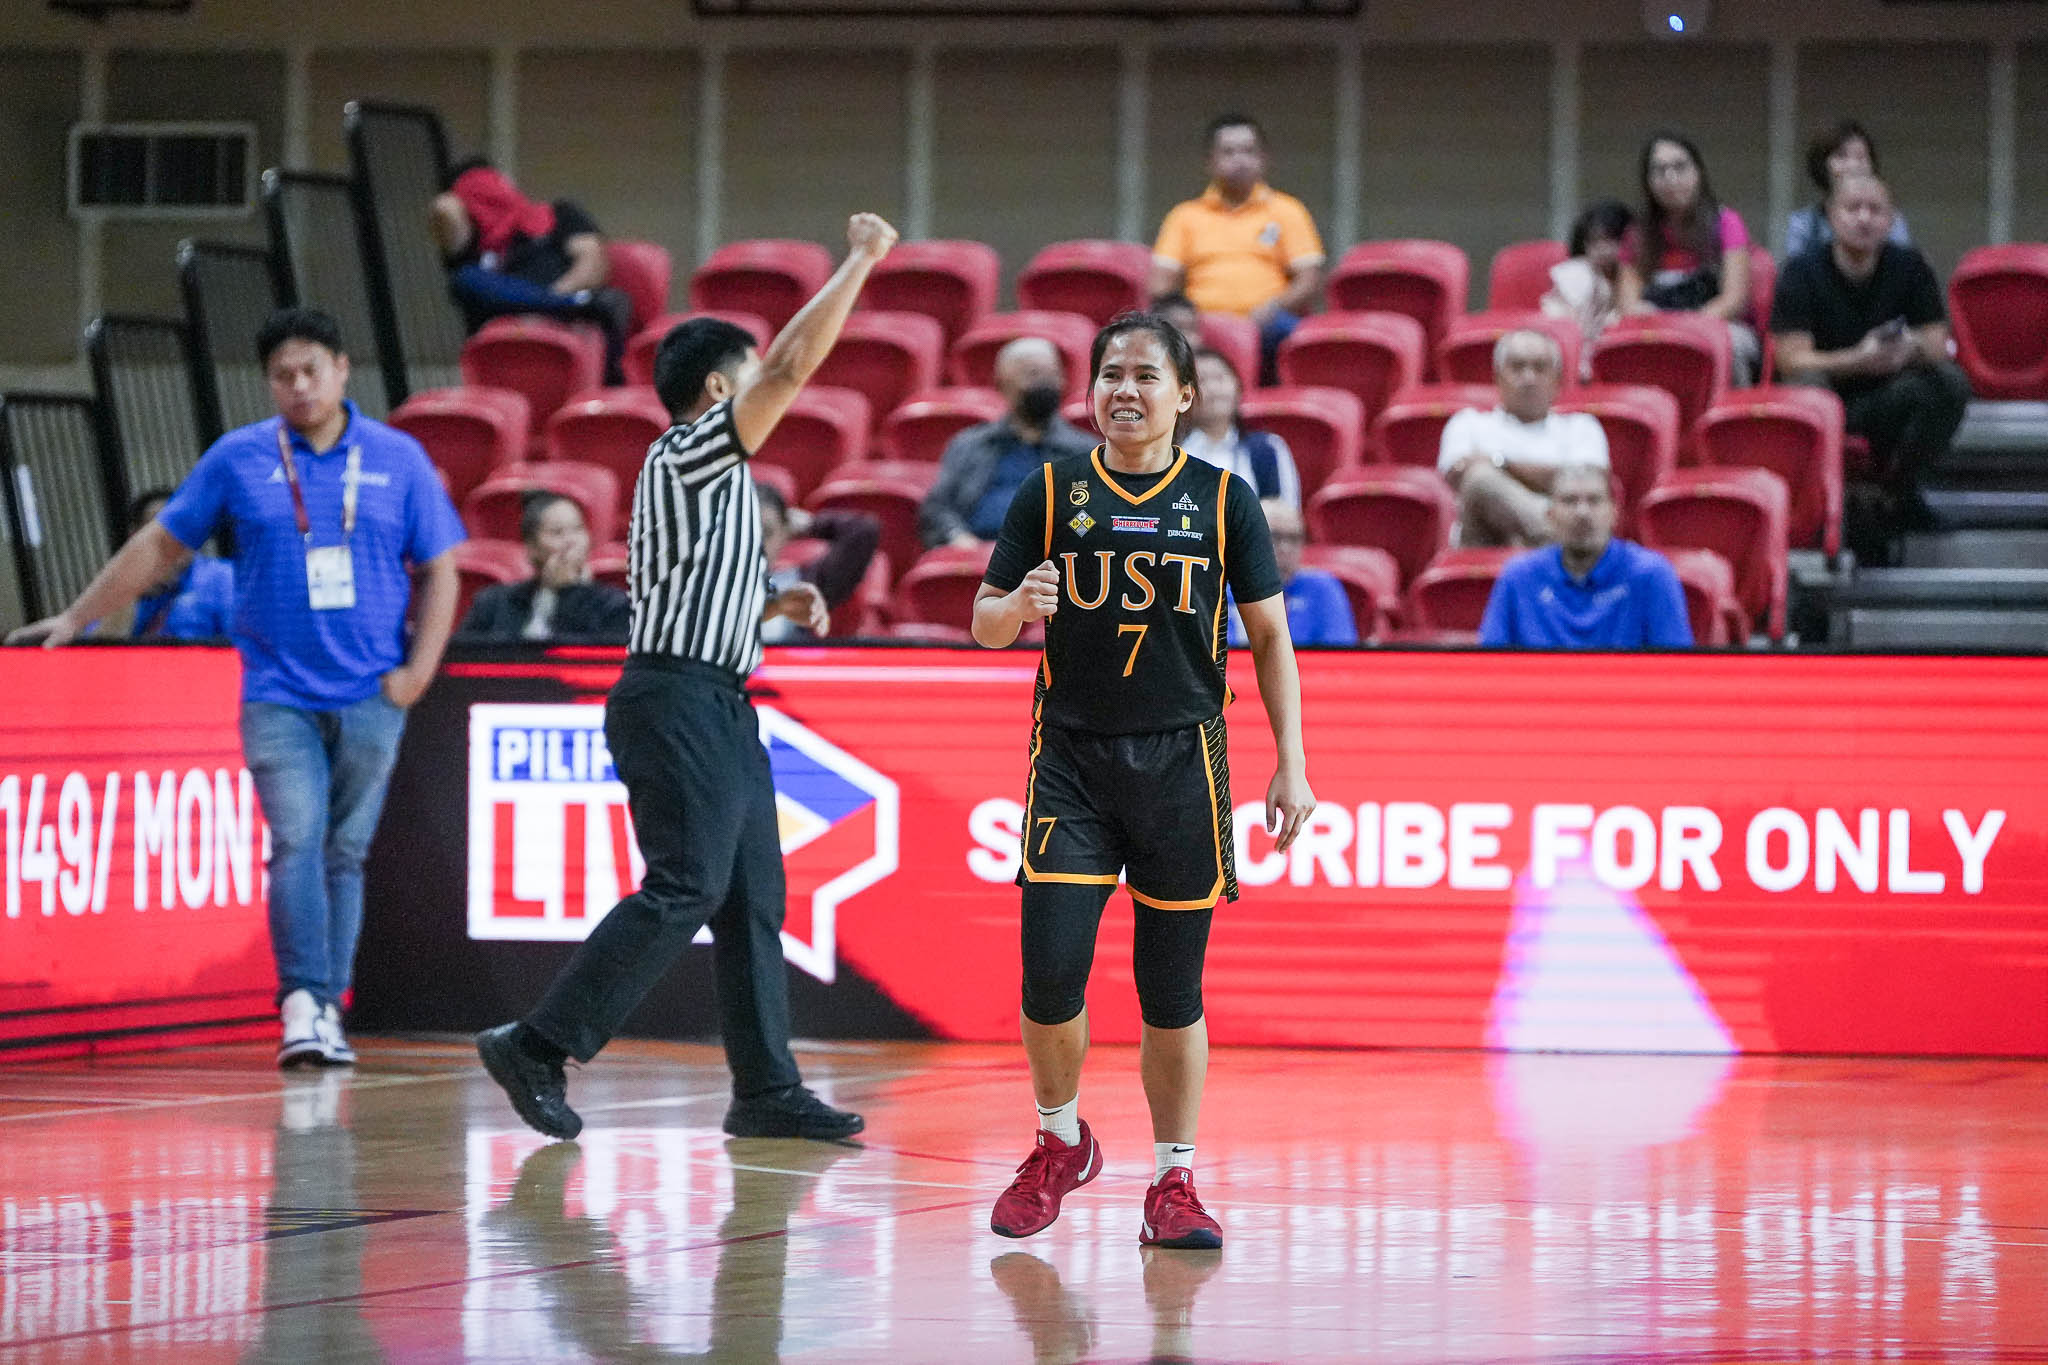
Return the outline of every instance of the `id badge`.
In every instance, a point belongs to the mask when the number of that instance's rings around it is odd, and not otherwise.
[[[307,550],[307,575],[310,607],[315,610],[350,609],[356,604],[351,552],[347,545],[311,548]]]

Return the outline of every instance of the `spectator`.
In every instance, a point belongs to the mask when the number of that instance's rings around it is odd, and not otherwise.
[[[1279,498],[1264,498],[1261,503],[1267,519],[1276,564],[1284,584],[1283,595],[1290,635],[1294,645],[1350,645],[1358,643],[1356,620],[1345,589],[1333,575],[1301,565],[1306,536],[1299,506]],[[1233,599],[1229,608],[1228,639],[1232,647],[1246,647],[1247,639]]]
[[[1301,501],[1300,479],[1288,445],[1274,433],[1243,430],[1240,418],[1241,379],[1225,356],[1211,350],[1196,349],[1198,385],[1193,424],[1182,441],[1188,454],[1243,477],[1263,499],[1279,499],[1298,509]]]
[[[456,167],[448,186],[430,205],[430,227],[450,274],[450,288],[472,333],[492,317],[533,312],[564,320],[593,322],[604,332],[606,384],[624,384],[622,359],[631,324],[631,303],[625,292],[608,286],[609,264],[598,225],[576,201],[561,198],[549,204],[527,199],[511,180],[479,157]]]
[[[1550,270],[1551,287],[1540,301],[1543,313],[1575,322],[1581,332],[1581,378],[1590,378],[1591,345],[1617,315],[1616,299],[1622,248],[1635,219],[1631,210],[1618,199],[1602,199],[1589,206],[1574,223],[1569,241],[1570,257]]]
[[[1609,462],[1607,440],[1598,420],[1589,414],[1552,412],[1562,379],[1562,353],[1554,338],[1531,329],[1503,334],[1494,349],[1494,369],[1501,405],[1488,413],[1471,407],[1454,414],[1442,432],[1438,468],[1458,494],[1461,512],[1459,543],[1466,546],[1536,546],[1552,539],[1554,523],[1548,502],[1560,469],[1579,465],[1606,468]]]
[[[851,599],[867,572],[880,544],[881,526],[874,518],[857,512],[830,510],[813,513],[786,505],[780,493],[768,483],[755,482],[761,510],[764,555],[769,568],[771,597],[804,582],[817,588],[828,610],[836,610]],[[762,638],[767,643],[801,642],[817,638],[810,630],[784,615],[763,623]],[[785,548],[795,539],[824,541],[824,552],[800,565],[782,566],[778,562]]]
[[[1183,290],[1199,310],[1247,316],[1259,325],[1267,368],[1279,345],[1316,302],[1323,282],[1324,248],[1309,212],[1298,199],[1267,186],[1268,155],[1263,132],[1256,122],[1242,114],[1226,114],[1210,123],[1206,139],[1209,185],[1202,197],[1181,203],[1168,213],[1157,236],[1149,292],[1155,299]]]
[[[590,535],[581,510],[573,500],[549,490],[528,493],[521,508],[521,537],[535,576],[517,584],[494,584],[480,592],[460,625],[459,635],[492,640],[622,644],[627,640],[631,622],[631,598],[617,588],[593,581],[588,562]]]
[[[1826,206],[1835,183],[1846,175],[1878,175],[1878,156],[1867,130],[1855,120],[1846,120],[1808,146],[1807,165],[1809,176],[1821,198],[1815,203],[1793,211],[1787,219],[1785,255],[1788,260],[1832,243],[1833,237]],[[1886,240],[1901,247],[1912,245],[1904,216],[1895,212]]]
[[[200,551],[167,572],[136,600],[131,637],[137,641],[160,639],[226,639],[233,623],[235,580],[230,563]],[[131,536],[149,526],[172,496],[172,489],[156,489],[143,493],[130,504],[129,529]]]
[[[1884,562],[1898,534],[1931,525],[1932,517],[1919,490],[1919,475],[1947,449],[1971,398],[1967,377],[1948,356],[1949,335],[1940,283],[1919,250],[1890,242],[1891,204],[1887,188],[1875,175],[1851,174],[1837,179],[1828,202],[1831,244],[1787,261],[1777,283],[1771,320],[1782,381],[1831,385],[1845,403],[1847,432],[1866,438],[1882,489],[1879,498],[1851,503],[1850,545],[1863,562]],[[1874,516],[1853,513],[1874,500]]]
[[[431,683],[451,628],[459,590],[452,548],[464,538],[460,520],[424,450],[412,437],[364,416],[344,397],[350,368],[335,319],[315,310],[287,309],[272,314],[257,333],[255,349],[280,416],[231,431],[214,443],[154,520],[129,539],[65,612],[15,631],[7,643],[68,644],[87,622],[128,607],[188,554],[224,529],[232,529],[236,599],[232,637],[243,663],[240,735],[270,835],[267,900],[283,1036],[279,1065],[347,1065],[356,1059],[340,1025],[362,920],[363,862],[377,824],[407,712]]]
[[[1693,640],[1682,587],[1670,563],[1657,553],[1613,535],[1616,511],[1605,466],[1575,463],[1555,472],[1549,511],[1556,544],[1516,557],[1504,567],[1489,597],[1479,633],[1481,645],[1532,648],[1626,649],[1648,647],[1691,647]]]
[[[1151,305],[1153,311],[1174,325],[1189,342],[1190,346],[1199,349],[1202,345],[1203,328],[1200,310],[1185,293],[1173,292],[1153,298]]]
[[[1619,312],[1627,314],[1690,310],[1720,319],[1728,325],[1733,356],[1731,383],[1738,388],[1754,382],[1760,362],[1762,346],[1749,320],[1749,236],[1740,215],[1715,199],[1699,149],[1685,135],[1667,131],[1654,134],[1645,144],[1641,159],[1642,215],[1623,250],[1618,291]]]
[[[979,547],[995,539],[1018,486],[1048,462],[1072,453],[1086,454],[1095,443],[1059,416],[1065,375],[1058,349],[1042,338],[1024,337],[1009,342],[998,354],[993,378],[1011,408],[1004,417],[965,429],[954,436],[945,449],[936,483],[919,510],[919,530],[926,546]]]

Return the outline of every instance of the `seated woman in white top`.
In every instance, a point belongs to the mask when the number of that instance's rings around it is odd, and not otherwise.
[[[1878,174],[1877,152],[1866,129],[1854,119],[1844,121],[1809,145],[1807,160],[1808,176],[1820,194],[1820,201],[1791,212],[1787,222],[1785,255],[1788,260],[1833,243],[1833,233],[1825,210],[1834,182],[1850,174],[1870,176]],[[1903,215],[1895,210],[1887,240],[1895,245],[1908,246],[1912,243]]]
[[[1211,349],[1196,350],[1198,391],[1191,428],[1181,441],[1188,454],[1239,475],[1255,489],[1261,499],[1278,498],[1298,508],[1301,502],[1300,479],[1289,447],[1276,433],[1243,430],[1240,420],[1241,381],[1230,361]]]
[[[1597,201],[1582,212],[1574,224],[1569,241],[1570,257],[1550,269],[1551,286],[1540,302],[1543,313],[1575,321],[1581,333],[1581,379],[1590,378],[1591,346],[1603,329],[1617,317],[1616,297],[1623,243],[1635,220],[1632,210],[1620,200],[1610,198]]]
[[[1506,333],[1495,346],[1494,367],[1501,405],[1492,411],[1464,408],[1449,420],[1442,435],[1438,468],[1459,496],[1460,546],[1531,547],[1548,543],[1553,533],[1547,516],[1551,483],[1560,467],[1579,465],[1608,466],[1609,453],[1604,431],[1591,414],[1552,412],[1562,378],[1562,353],[1555,340],[1542,332],[1523,330]]]

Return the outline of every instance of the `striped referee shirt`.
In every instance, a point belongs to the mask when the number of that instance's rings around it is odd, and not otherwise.
[[[744,678],[762,662],[761,621],[769,590],[758,498],[728,401],[716,404],[690,424],[672,427],[653,443],[636,482],[630,525],[629,588],[632,600],[631,651],[689,659],[729,670]]]

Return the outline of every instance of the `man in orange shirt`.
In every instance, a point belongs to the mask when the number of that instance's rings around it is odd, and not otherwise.
[[[1149,289],[1154,298],[1182,291],[1202,310],[1247,316],[1260,326],[1266,368],[1270,371],[1274,353],[1304,312],[1312,309],[1321,288],[1326,254],[1308,209],[1297,199],[1265,184],[1268,159],[1263,130],[1248,116],[1227,113],[1210,123],[1207,139],[1210,186],[1200,198],[1179,203],[1164,219],[1155,247]]]

